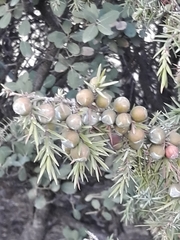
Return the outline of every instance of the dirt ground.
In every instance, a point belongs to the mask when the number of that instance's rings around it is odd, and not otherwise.
[[[17,181],[17,179],[0,179],[0,240],[29,240],[28,234],[31,235],[31,233],[26,234],[26,232],[22,235],[24,228],[28,229],[28,225],[31,224],[32,215],[33,215],[32,207],[27,196],[27,187],[22,183]],[[93,223],[86,223],[80,222],[74,219],[67,209],[60,204],[56,204],[51,207],[49,214],[46,220],[47,224],[44,234],[43,240],[66,240],[62,234],[62,231],[66,226],[68,222],[69,227],[79,229],[80,227],[84,227],[95,234],[98,238],[98,240],[106,240],[107,234],[104,230],[97,226]],[[150,240],[152,239],[144,228],[140,228],[129,226],[124,228],[124,232],[121,232],[118,238],[120,240]]]

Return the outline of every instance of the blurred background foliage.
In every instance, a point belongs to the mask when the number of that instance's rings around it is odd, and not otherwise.
[[[70,99],[74,98],[81,87],[96,75],[99,64],[106,69],[106,82],[117,81],[115,85],[106,88],[113,97],[124,96],[128,98],[132,106],[136,104],[142,105],[147,108],[150,116],[156,112],[175,105],[171,97],[179,100],[179,92],[180,76],[178,68],[179,60],[179,26],[180,22],[179,15],[180,8],[178,1],[154,0],[150,1],[142,0],[113,1],[53,0],[46,1],[40,0],[0,0],[0,82],[17,93],[26,92],[30,93],[34,91],[44,96],[51,97],[61,88],[65,89],[66,97]],[[2,179],[8,174],[17,176],[20,181],[25,182],[28,189],[28,196],[36,210],[44,209],[52,203],[62,201],[61,207],[65,207],[72,215],[74,219],[88,224],[93,223],[108,235],[113,234],[117,238],[123,230],[123,224],[121,223],[122,213],[124,222],[134,222],[140,224],[137,220],[145,217],[140,214],[134,219],[138,211],[137,204],[140,200],[140,206],[146,210],[146,205],[151,203],[151,201],[158,202],[160,197],[149,196],[142,190],[142,198],[136,201],[126,196],[128,201],[123,202],[125,206],[119,205],[119,198],[109,198],[109,189],[112,184],[112,179],[115,175],[118,161],[112,164],[112,159],[106,159],[106,163],[110,169],[108,173],[104,173],[99,184],[95,177],[90,177],[88,182],[82,186],[82,192],[75,188],[72,182],[67,177],[71,171],[71,166],[65,163],[61,167],[61,173],[58,186],[53,180],[50,184],[47,175],[43,176],[41,188],[37,186],[37,174],[39,170],[38,164],[30,164],[31,159],[36,157],[34,149],[30,143],[25,144],[19,127],[12,121],[13,117],[12,104],[13,98],[0,98],[1,107],[0,116],[3,123],[1,128],[0,167],[0,175]],[[178,201],[165,204],[170,199],[166,196],[164,207],[155,210],[160,221],[154,218],[148,220],[147,225],[151,226],[155,225],[152,232],[158,237],[161,228],[158,224],[169,216],[178,205]],[[86,236],[85,229],[72,229],[68,227],[63,230],[64,239],[82,239]],[[161,231],[162,239],[178,239],[178,235],[174,236],[174,232],[168,230],[163,236]],[[36,233],[31,226],[34,239],[42,239],[43,234]],[[169,207],[171,208],[166,216],[162,212]],[[175,122],[168,123],[170,129]],[[47,218],[46,213],[39,218]],[[94,230],[94,234],[99,235],[98,231]],[[158,120],[162,126],[163,120]],[[4,123],[2,119],[9,119]],[[176,120],[180,119],[176,114]],[[168,119],[173,116],[168,115]]]

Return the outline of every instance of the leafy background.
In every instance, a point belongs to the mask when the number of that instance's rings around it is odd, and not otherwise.
[[[179,26],[178,3],[167,3],[153,0],[149,3],[145,1],[84,1],[77,0],[71,1],[61,0],[37,1],[19,0],[2,1],[0,3],[0,81],[7,87],[16,92],[39,92],[44,96],[53,96],[61,88],[65,88],[67,92],[66,97],[71,98],[75,97],[79,87],[94,77],[100,64],[107,69],[107,82],[114,80],[119,81],[116,85],[107,87],[112,96],[125,96],[131,101],[131,108],[135,103],[145,106],[149,111],[149,115],[164,108],[164,103],[174,104],[171,99],[172,95],[178,99],[178,71],[179,31],[177,26]],[[2,128],[1,141],[7,143],[0,147],[1,158],[0,163],[0,173],[2,181],[2,197],[7,194],[3,189],[10,185],[17,189],[19,185],[23,186],[19,194],[28,195],[23,200],[29,199],[30,216],[25,216],[27,223],[23,231],[19,230],[18,239],[43,239],[48,221],[52,224],[54,220],[50,218],[49,212],[61,209],[63,213],[59,212],[60,215],[66,216],[65,209],[68,217],[65,222],[66,226],[73,219],[95,226],[91,229],[100,239],[113,233],[118,237],[123,231],[123,225],[120,221],[123,208],[114,200],[107,198],[116,166],[111,164],[111,159],[107,159],[107,165],[111,166],[111,171],[101,179],[101,183],[97,183],[96,179],[92,177],[88,184],[84,185],[81,192],[73,187],[73,182],[65,179],[71,170],[69,165],[64,164],[61,169],[61,178],[58,187],[53,181],[50,185],[45,177],[43,189],[36,186],[37,179],[35,175],[38,171],[38,165],[31,165],[30,161],[35,155],[34,149],[29,145],[19,141],[20,131],[16,125],[7,121]],[[0,112],[1,119],[12,119],[13,114],[11,106],[13,99],[0,98],[1,107]],[[78,233],[79,224],[74,230],[74,224],[71,223],[72,229],[64,228],[62,239],[79,239],[84,236],[84,229]],[[4,131],[10,127],[10,132],[3,138]],[[36,220],[40,221],[39,228],[35,230]],[[155,41],[150,41],[151,35],[156,35]],[[101,236],[97,229],[101,227]],[[10,192],[8,198],[15,192]],[[5,233],[4,238],[9,239]]]

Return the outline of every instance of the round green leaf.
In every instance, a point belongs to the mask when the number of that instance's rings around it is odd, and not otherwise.
[[[20,50],[22,54],[25,58],[30,58],[33,54],[33,52],[29,43],[27,42],[21,41],[20,44]]]
[[[20,167],[20,165],[18,161],[16,161],[17,157],[17,154],[15,153],[10,156],[6,158],[6,160],[3,165],[3,168],[8,168],[6,167],[13,166]]]
[[[19,93],[23,92],[26,93],[24,92],[31,93],[33,89],[32,82],[31,80],[24,81],[20,80],[19,79],[16,83],[16,89]]]
[[[111,198],[105,198],[103,202],[104,208],[105,206],[108,210],[112,210],[115,204],[112,200]]]
[[[29,199],[32,200],[36,198],[37,194],[37,189],[35,188],[33,188],[29,190],[27,194]]]
[[[78,92],[77,90],[71,90],[66,94],[66,98],[71,99],[75,98]],[[61,179],[61,176],[60,177]]]
[[[83,78],[80,78],[78,73],[73,69],[72,69],[68,72],[67,77],[67,81],[69,86],[73,89],[75,89],[84,84]]]
[[[94,209],[99,210],[100,210],[101,205],[100,204],[99,200],[95,199],[94,198],[91,202],[91,206],[92,205]]]
[[[18,160],[22,166],[27,162],[31,161],[30,160],[30,158],[29,157],[25,155],[25,156],[20,155],[19,157],[18,155],[19,159]]]
[[[13,17],[16,19],[20,19],[24,10],[23,6],[21,5],[23,4],[18,4],[18,8],[15,8],[14,12],[13,10]]]
[[[80,220],[81,218],[81,214],[77,209],[73,209],[73,215],[75,219]]]
[[[89,67],[89,64],[84,62],[77,62],[72,65],[72,66],[76,71],[81,72],[86,72]]]
[[[1,6],[0,7],[0,17],[4,15],[6,14],[4,13],[6,13],[8,9],[8,5],[3,5]]]
[[[105,211],[104,212],[103,210],[102,215],[107,221],[111,221],[112,219],[112,218],[111,214]]]
[[[47,89],[43,86],[42,86],[40,90],[40,91],[45,97]]]
[[[13,91],[16,91],[17,90],[17,86],[16,82],[7,82],[6,81],[5,86]]]
[[[7,27],[11,20],[11,15],[12,17],[11,12],[6,12],[2,18],[0,20],[0,28],[2,28],[3,29]]]
[[[58,91],[59,87],[58,89],[58,86],[53,86],[51,89],[52,93],[55,95]]]
[[[101,25],[108,26],[109,26],[114,23],[119,16],[120,14],[119,12],[115,10],[112,10],[108,12],[103,15],[98,19]]]
[[[73,55],[78,55],[80,52],[80,47],[75,43],[68,43],[67,48],[69,52]]]
[[[140,30],[139,35],[141,38],[145,38],[147,35],[147,33],[145,29],[141,29],[143,30]]]
[[[67,70],[68,66],[63,65],[61,62],[57,62],[54,69],[56,72],[63,72]]]
[[[0,149],[0,157],[1,155],[0,160],[0,165],[1,167],[4,163],[6,159],[12,152],[12,150],[7,146],[1,146]]]
[[[140,47],[141,43],[141,38],[140,40],[139,36],[136,35],[134,38],[131,38],[131,44],[132,42],[134,46],[139,47]]]
[[[34,202],[34,206],[38,209],[43,209],[41,208],[45,207],[46,203],[46,200],[44,196],[42,195],[41,195],[37,197]]]
[[[27,173],[25,168],[23,167],[21,168],[20,169],[18,173],[18,179],[21,181],[25,181],[27,178]]]
[[[68,34],[71,32],[72,25],[71,21],[67,20],[65,20],[62,25],[62,28],[65,33]]]
[[[3,177],[5,173],[4,169],[0,168],[0,178],[2,178]]]
[[[112,32],[111,27],[109,27],[109,26],[105,24],[105,25],[101,23],[99,24],[98,25],[98,30],[105,35],[112,35],[113,34],[113,30]]]
[[[51,191],[56,192],[58,192],[60,188],[60,186],[59,184],[57,185],[54,180],[50,185],[50,187]]]
[[[19,30],[18,30],[20,35],[25,36],[26,36],[31,32],[31,28],[30,24],[28,20],[23,20],[20,26],[19,25]]]
[[[118,47],[116,42],[112,41],[109,43],[109,49],[114,52],[117,53],[118,53]]]
[[[20,0],[11,0],[10,3],[11,8],[12,7],[16,5],[19,1]]]
[[[69,164],[62,164],[60,169],[60,173],[59,178],[62,179],[66,179],[68,174],[70,173],[71,169],[71,165]]]
[[[25,72],[19,76],[18,81],[22,81],[25,82],[29,80],[29,73],[27,71],[23,71]]]
[[[62,229],[64,230],[62,231],[63,235],[65,238],[66,239],[71,239],[71,230],[68,226]]]
[[[79,232],[76,230],[72,230],[71,235],[71,239],[75,240],[79,240],[80,239],[79,236]]]
[[[67,5],[67,2],[64,0],[60,0],[58,5],[56,2],[58,1],[54,2],[56,1],[50,1],[50,5],[53,12],[56,16],[61,17],[65,10]],[[56,3],[56,5],[53,4]]]
[[[43,84],[43,85],[45,88],[49,88],[53,87],[54,83],[55,85],[56,79],[51,73],[50,75],[48,75]]]
[[[69,194],[74,194],[76,192],[76,188],[74,188],[74,184],[71,182],[67,182],[69,181],[65,182],[61,185],[61,189],[64,193]]]
[[[54,31],[50,33],[50,35],[49,33],[47,37],[50,42],[55,42],[57,39],[58,35],[58,31]]]
[[[98,33],[98,29],[96,25],[94,24],[92,24],[86,28],[83,33],[82,39],[84,43],[88,42],[92,40],[96,37]]]
[[[86,5],[86,6],[83,12],[84,12],[84,14],[86,18],[86,20],[87,20],[92,23],[95,23],[97,19],[99,14],[99,10],[96,5],[97,4],[91,3],[90,5]]]
[[[78,42],[82,42],[83,34],[84,31],[78,31],[80,32],[73,33],[69,36],[74,40]]]
[[[55,31],[53,32],[48,35],[48,39],[49,41],[54,43],[57,48],[62,48],[64,44],[65,43],[69,40],[68,39],[66,35],[62,32]]]
[[[136,29],[134,24],[132,23],[127,23],[127,26],[125,30],[124,31],[125,35],[130,38],[132,38],[136,36]]]
[[[94,12],[87,10],[89,9],[84,9],[84,17],[87,21],[91,23],[95,23],[97,19],[98,16],[94,14]]]

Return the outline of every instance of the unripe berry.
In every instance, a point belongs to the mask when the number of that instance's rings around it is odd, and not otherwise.
[[[138,143],[139,141],[143,141],[145,137],[145,134],[143,129],[139,128],[134,128],[134,129],[128,132],[128,138],[130,142],[134,143]]]
[[[130,127],[132,120],[131,122],[131,118],[129,114],[125,113],[120,113],[122,114],[117,115],[116,120],[116,125],[121,128],[129,128],[129,125]]]
[[[68,148],[62,144],[61,143],[61,147],[64,152],[69,155],[71,150],[71,148]]]
[[[169,189],[169,195],[173,198],[175,198],[180,197],[180,183],[175,183],[171,185]]]
[[[99,83],[98,82],[98,78],[97,77],[93,77],[90,81],[89,83],[93,90],[97,88]]]
[[[169,134],[168,141],[169,139],[169,143],[171,143],[173,145],[180,146],[180,134],[174,131],[173,131]]]
[[[52,121],[55,115],[55,113],[54,106],[52,104],[48,103],[45,103],[39,106],[38,107],[39,111],[38,112],[38,121],[43,124],[46,124]]]
[[[140,140],[140,141],[134,143],[134,142],[129,141],[129,145],[132,149],[137,150],[138,150],[142,147],[144,142],[142,141],[144,140]]]
[[[94,100],[94,96],[93,92],[89,89],[84,89],[80,91],[79,92],[76,96],[76,101],[82,106],[86,107],[90,106],[93,102]]]
[[[109,125],[113,125],[115,121],[116,117],[116,113],[111,109],[108,109],[106,110],[102,113],[101,120],[104,124]]]
[[[63,103],[60,103],[55,109],[55,113],[57,120],[63,121],[66,120],[67,117],[71,114],[71,110],[69,106]]]
[[[106,108],[110,105],[112,98],[107,92],[102,92],[103,96],[99,94],[98,95],[96,99],[96,105],[100,108]]]
[[[166,156],[166,157],[170,159],[174,159],[178,158],[179,154],[179,150],[177,146],[172,145],[168,145],[170,146],[167,146],[165,150]]]
[[[71,158],[73,159],[71,160],[80,161],[87,161],[88,158],[90,154],[90,150],[88,146],[83,143],[80,143],[78,146],[72,149],[71,148],[70,154]]]
[[[152,159],[157,160],[158,160],[162,159],[165,155],[165,149],[163,145],[155,145],[153,143],[149,149],[150,155],[152,158]]]
[[[82,122],[86,125],[92,126],[98,123],[99,119],[99,117],[98,113],[90,109],[86,108],[85,110],[84,108],[84,111],[82,115]]]
[[[71,114],[71,115],[67,117],[66,122],[67,125],[70,129],[75,130],[79,130],[81,128],[82,124],[82,120],[79,114]]]
[[[115,99],[113,103],[114,110],[118,113],[126,113],[128,112],[130,108],[130,104],[129,100],[125,97],[119,97]]]
[[[63,145],[67,148],[72,148],[76,147],[80,140],[79,135],[78,133],[72,130],[65,130],[62,134],[62,135],[64,138],[65,139],[61,141]]]
[[[142,106],[136,106],[131,110],[130,114],[133,120],[137,122],[141,122],[147,119],[147,115],[148,116],[146,108]]]
[[[24,97],[20,97],[16,99],[13,104],[13,108],[14,112],[18,114],[19,115],[25,116],[29,114],[30,113],[32,109],[32,105],[29,99],[30,98]]]
[[[114,128],[116,133],[121,136],[125,134],[129,131],[129,127],[123,128],[122,128],[115,126]]]
[[[160,127],[154,127],[150,130],[149,134],[149,138],[152,143],[156,144],[160,145],[158,144],[163,144],[165,141],[165,134],[164,130]]]

